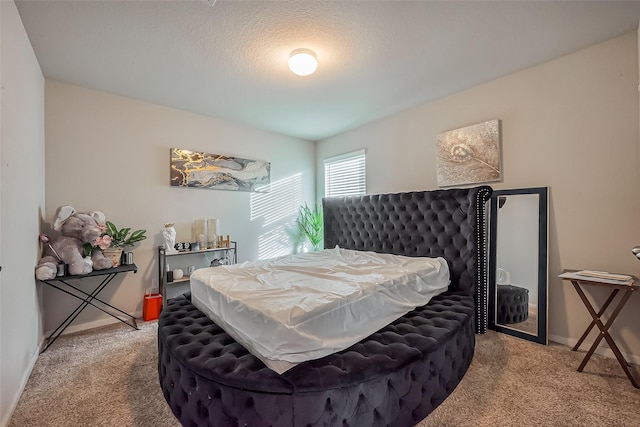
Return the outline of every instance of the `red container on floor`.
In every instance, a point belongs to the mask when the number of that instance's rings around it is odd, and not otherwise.
[[[144,321],[157,320],[159,316],[162,306],[162,295],[158,293],[152,294],[145,294],[143,302],[143,317]]]

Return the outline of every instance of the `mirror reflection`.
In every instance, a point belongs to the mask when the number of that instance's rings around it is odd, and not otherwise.
[[[503,190],[494,192],[491,204],[491,237],[490,282],[490,326],[494,329],[534,341],[546,343],[547,255],[547,188],[534,188],[533,189]]]

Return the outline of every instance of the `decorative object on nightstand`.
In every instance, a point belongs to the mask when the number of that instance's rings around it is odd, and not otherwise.
[[[177,251],[187,251],[191,250],[191,243],[189,242],[179,242],[175,244],[174,247]]]
[[[165,223],[163,232],[164,244],[165,249],[167,253],[173,253],[177,252],[175,246],[176,232],[173,223]]]
[[[207,249],[207,219],[196,219],[194,222],[194,239],[199,245],[200,249]]]
[[[217,247],[219,231],[219,219],[213,218],[211,219],[207,219],[207,245],[209,249],[215,248]]]
[[[219,236],[219,238],[217,246],[219,248],[230,248],[231,242],[229,234],[228,236],[227,234],[226,239],[221,236]]]

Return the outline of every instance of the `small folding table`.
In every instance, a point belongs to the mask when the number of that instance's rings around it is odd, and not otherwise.
[[[637,283],[637,278],[633,276],[628,276],[632,279],[627,283],[622,283],[604,278],[592,277],[578,275],[576,270],[564,270],[560,277],[564,280],[569,280],[578,294],[583,303],[593,319],[572,350],[577,351],[593,328],[596,325],[600,332],[591,346],[577,370],[581,373],[603,338],[605,339],[628,378],[635,388],[640,388],[640,384],[629,369],[629,364],[624,357],[609,332],[611,326],[631,296],[635,292],[640,291],[640,287]],[[585,294],[583,288],[585,286],[593,286],[606,288],[612,290],[602,306],[597,312]],[[602,316],[614,300],[619,293],[623,293],[605,323],[603,323]]]

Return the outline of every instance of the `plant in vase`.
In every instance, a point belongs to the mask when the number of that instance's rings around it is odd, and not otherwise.
[[[284,229],[287,234],[290,242],[292,246],[292,254],[296,254],[304,252],[304,243],[307,239],[307,237],[300,226],[297,222],[295,224],[289,225]]]
[[[300,229],[302,234],[308,238],[312,246],[314,251],[319,251],[323,238],[323,220],[322,213],[318,205],[315,205],[313,209],[309,208],[305,202],[305,205],[300,207],[297,220],[296,221]]]
[[[106,258],[111,259],[114,267],[119,266],[124,246],[131,246],[147,238],[145,230],[138,230],[131,232],[131,228],[126,227],[119,230],[112,222],[106,221],[106,233],[95,240],[95,245],[85,244],[85,255],[90,255],[93,250],[101,249]]]

